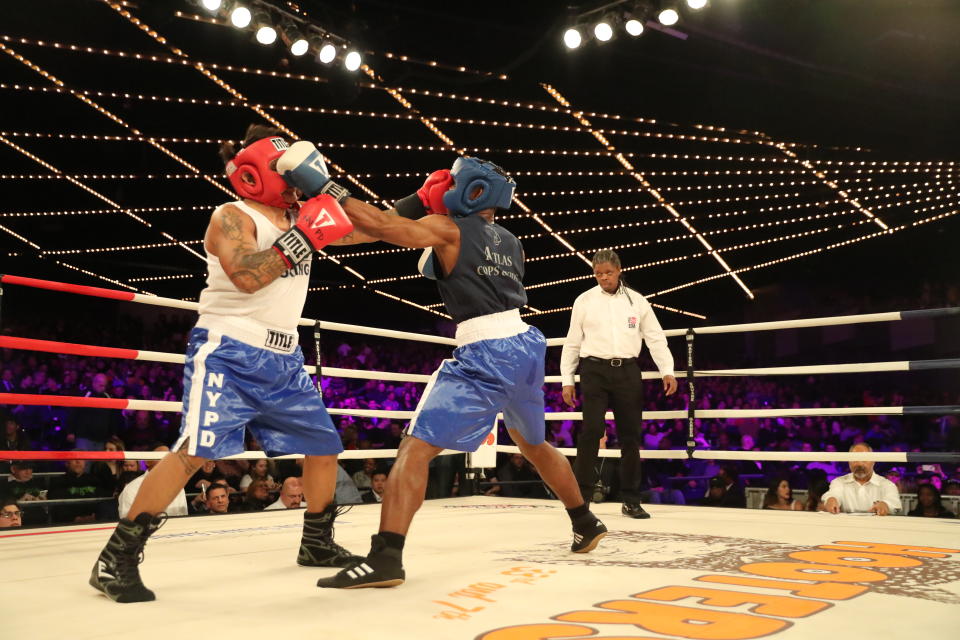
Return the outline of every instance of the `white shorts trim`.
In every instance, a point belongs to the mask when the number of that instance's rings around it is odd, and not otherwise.
[[[482,340],[512,337],[526,331],[530,326],[520,318],[519,308],[511,310],[475,317],[458,324],[455,337],[458,347]]]
[[[414,430],[422,408],[437,382],[439,374],[445,363],[454,361],[451,359],[445,359],[431,375],[427,383],[415,409],[414,414],[403,433],[407,435],[416,436]]]
[[[187,453],[191,455],[196,455],[199,437],[199,426],[204,385],[207,370],[205,361],[208,355],[221,345],[222,336],[219,332],[208,330],[207,340],[198,350],[192,361],[194,369],[191,378],[188,413],[182,418],[185,425],[181,435],[173,449],[175,451],[179,450],[185,440],[189,442]]]

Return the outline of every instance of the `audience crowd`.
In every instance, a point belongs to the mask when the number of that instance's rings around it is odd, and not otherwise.
[[[854,444],[867,443],[877,451],[960,450],[960,423],[957,416],[868,416],[697,420],[696,442],[703,449],[758,451],[845,451]],[[743,507],[745,486],[766,487],[765,509],[817,509],[816,498],[834,478],[848,473],[845,463],[776,463],[740,462],[722,465],[702,460],[651,460],[643,462],[645,501]],[[44,463],[0,461],[0,527],[115,519],[123,487],[147,470],[139,463],[131,461]],[[955,387],[884,382],[886,374],[861,374],[855,378],[835,376],[698,378],[697,407],[703,409],[754,409],[800,407],[960,405],[960,390]],[[5,450],[163,450],[177,439],[180,415],[176,412],[14,405],[0,407]],[[182,395],[182,365],[1,349],[0,354],[0,392],[177,401]],[[292,461],[210,461],[186,485],[189,513],[212,513],[297,507],[302,504],[299,467]],[[182,353],[192,317],[159,314],[148,321],[122,314],[110,331],[94,322],[78,322],[67,328],[65,319],[4,327],[4,334],[98,345],[148,345],[151,350]],[[450,352],[447,346],[350,336],[342,341],[325,339],[322,366],[429,375]],[[424,384],[320,376],[324,399],[331,408],[413,411],[417,406]],[[947,517],[940,495],[960,495],[960,467],[876,465],[903,493],[918,493],[920,502],[909,515]],[[405,419],[334,416],[346,450],[393,449],[399,446]],[[519,456],[502,455],[500,467],[489,470],[480,491],[504,496],[543,497],[549,495],[541,483],[513,484],[519,480],[537,480],[536,471]],[[372,459],[342,461],[344,478],[365,502],[379,502],[388,464]],[[685,448],[688,427],[685,420],[646,420],[642,448],[664,450]],[[463,456],[439,457],[432,465],[428,498],[445,497],[457,493]],[[647,410],[685,409],[689,400],[684,383],[674,397],[664,397],[656,380],[644,389]],[[575,447],[579,421],[547,420],[547,440],[559,447]],[[616,499],[618,490],[615,458],[602,458],[595,499]],[[956,288],[927,286],[918,300],[903,301],[903,308],[949,306]],[[559,383],[546,385],[546,412],[565,411]],[[44,511],[23,503],[65,498],[101,498],[74,504],[53,503]],[[602,447],[617,448],[617,432],[611,420]],[[546,373],[556,374],[559,350],[552,350]],[[793,489],[808,491],[805,503],[791,499]],[[501,422],[499,440],[509,444],[509,437]],[[712,362],[699,368],[723,368],[723,362]],[[248,436],[247,448],[255,451],[259,445]]]

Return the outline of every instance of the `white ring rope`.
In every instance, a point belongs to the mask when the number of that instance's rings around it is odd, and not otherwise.
[[[960,405],[933,406],[827,407],[762,409],[717,409],[695,410],[694,419],[721,418],[745,418],[860,415],[943,415],[960,413]],[[51,406],[95,407],[166,412],[182,412],[182,402],[134,399],[110,399],[116,406],[103,406],[103,399],[45,395],[0,393],[0,403]],[[342,408],[327,408],[330,415],[347,415],[363,417],[409,420],[415,415],[415,411],[400,411]],[[689,417],[686,410],[643,411],[644,420],[683,419]],[[544,413],[546,421],[567,420],[583,420],[582,412],[548,412]],[[605,412],[604,420],[614,420],[614,412]],[[498,414],[498,419],[503,419],[503,414]]]
[[[681,450],[641,450],[639,452],[640,457],[644,459],[680,459],[684,460],[688,459],[687,451]],[[619,449],[598,449],[597,457],[616,458],[622,457]],[[496,449],[498,453],[502,453],[517,454],[522,453],[519,447],[514,445],[496,445]],[[556,447],[554,448],[566,457],[576,457],[577,453],[577,448],[566,448]]]
[[[960,358],[949,359],[835,364],[694,371],[695,377],[768,375],[802,375],[903,371],[926,369],[960,368]],[[121,349],[19,338],[11,336],[0,336],[0,347],[51,352],[61,354],[68,353],[93,357],[120,358],[177,364],[185,364],[185,354]],[[322,367],[323,375],[334,377],[427,383],[431,375],[328,367]],[[642,373],[643,379],[660,379],[659,372],[647,371]],[[545,376],[545,383],[562,383],[562,376]],[[304,369],[310,374],[316,374],[316,367],[308,364]],[[679,371],[674,374],[679,378],[686,377],[686,372]],[[579,375],[574,379],[579,382]]]
[[[960,306],[936,309],[913,310],[764,322],[702,327],[693,330],[698,334],[746,332],[794,328],[828,326],[895,321],[907,319],[926,318],[960,315]],[[198,311],[199,303],[151,295],[40,280],[6,274],[0,277],[0,282],[38,288],[48,289],[96,297],[104,297],[160,306]],[[450,345],[455,346],[456,342],[452,338],[333,322],[320,321],[320,329]],[[687,329],[672,329],[664,332],[667,337],[686,335]],[[302,317],[297,325],[314,327],[318,321]],[[558,346],[563,344],[565,337],[547,339],[547,346]]]
[[[788,461],[805,462],[828,461],[838,462],[863,461],[906,463],[943,461],[960,462],[960,453],[954,452],[811,452],[777,451],[766,452],[754,451],[696,450],[689,455],[687,451],[679,449],[661,450],[641,450],[638,455],[645,459],[679,459],[766,461]],[[66,460],[70,459],[95,460],[161,460],[168,452],[142,452],[138,451],[100,452],[69,451],[65,452],[45,451],[7,451],[4,456],[16,460]],[[356,460],[369,458],[382,459],[395,459],[398,449],[363,449],[359,450],[346,450],[339,454],[338,458]],[[268,459],[282,460],[303,458],[303,454],[290,454],[270,458],[262,451],[247,451],[242,453],[217,459],[230,460],[245,460]],[[621,457],[620,449],[598,449],[598,457],[615,458]],[[494,446],[497,452],[508,453],[522,453],[517,445],[498,445]],[[575,457],[577,452],[575,448],[557,448],[565,457]],[[465,452],[445,449],[438,455],[457,455]],[[104,453],[114,454],[110,458],[102,457]]]
[[[862,461],[887,462],[907,462],[906,452],[807,452],[785,451],[722,451],[698,450],[691,453],[693,459],[768,461],[789,461],[812,462],[822,461],[837,462]],[[948,457],[952,454],[947,453],[944,457]]]

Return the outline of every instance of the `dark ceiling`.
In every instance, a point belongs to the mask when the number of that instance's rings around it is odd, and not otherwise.
[[[571,15],[604,3],[500,2],[275,1],[275,6],[300,14],[363,49],[373,77],[289,56],[281,43],[264,48],[248,32],[174,14],[204,15],[193,1],[123,2],[33,0],[4,6],[0,91],[4,118],[0,138],[2,272],[194,299],[203,285],[202,237],[210,208],[228,199],[215,142],[240,137],[247,124],[269,118],[322,148],[357,194],[382,204],[412,192],[429,171],[450,165],[458,148],[494,160],[517,177],[519,205],[500,219],[524,241],[531,311],[530,320],[559,334],[574,296],[592,284],[583,258],[599,248],[618,247],[632,283],[655,303],[707,316],[710,323],[757,304],[746,295],[782,296],[781,283],[881,279],[885,288],[903,293],[923,279],[956,276],[957,259],[950,249],[960,229],[956,112],[960,97],[960,3],[949,0],[714,0],[700,13],[682,9],[677,37],[648,27],[646,34],[566,51],[559,38]],[[416,253],[370,245],[330,251],[338,259],[315,262],[306,316],[376,325],[428,326],[436,316],[388,296],[435,308],[439,298],[433,286],[416,276]],[[661,310],[661,321],[668,328],[698,323],[692,317]],[[441,130],[454,147],[440,139],[425,123]]]

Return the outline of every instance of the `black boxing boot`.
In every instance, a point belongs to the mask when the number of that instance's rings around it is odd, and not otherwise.
[[[91,573],[89,584],[103,593],[113,601],[124,603],[151,601],[155,600],[155,593],[144,586],[139,574],[138,565],[143,561],[145,541],[166,521],[166,514],[162,513],[155,517],[147,513],[141,513],[133,520],[121,519],[100,555]]]
[[[333,526],[335,518],[343,512],[332,503],[320,513],[305,513],[302,538],[297,560],[297,565],[312,567],[346,567],[364,558],[352,554],[333,540],[334,531]]]

